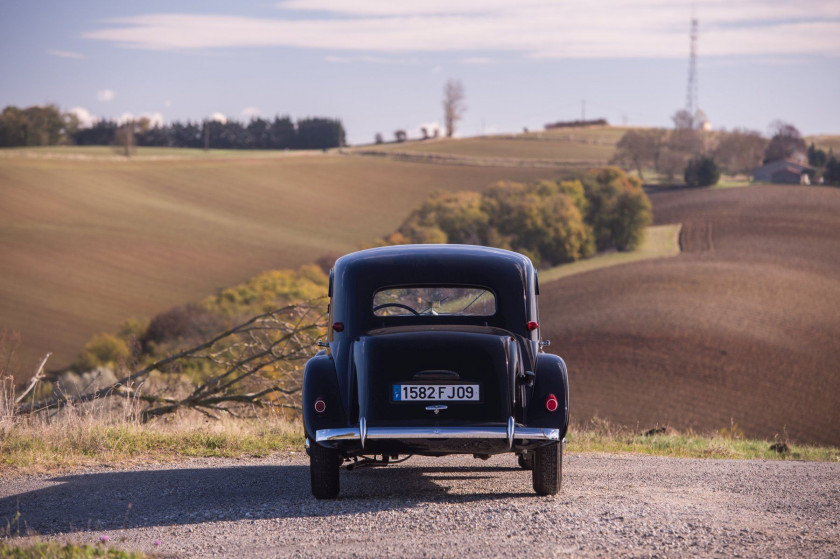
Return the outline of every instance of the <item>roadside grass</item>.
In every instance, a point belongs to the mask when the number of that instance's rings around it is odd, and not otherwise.
[[[45,475],[87,467],[126,467],[139,464],[166,463],[182,459],[205,457],[263,457],[278,453],[304,451],[303,429],[299,419],[277,416],[258,419],[227,419],[209,422],[205,420],[182,416],[171,421],[143,425],[135,422],[110,424],[98,419],[49,423],[6,425],[0,432],[0,479],[34,475]],[[573,425],[567,436],[567,451],[572,452],[636,453],[658,456],[699,458],[840,461],[840,449],[787,443],[788,450],[781,453],[770,448],[775,442],[745,438],[735,426],[706,434],[665,429],[646,435],[640,430],[611,424],[597,418],[584,425]]]
[[[680,223],[647,227],[645,231],[645,238],[638,249],[628,252],[612,252],[598,255],[588,259],[558,266],[539,272],[539,278],[541,285],[569,276],[613,266],[657,258],[675,256],[680,253],[679,236],[681,228]]]
[[[43,474],[83,467],[161,463],[187,458],[210,457],[261,457],[282,451],[303,451],[303,430],[299,420],[269,415],[258,419],[225,419],[212,421],[184,416],[144,425],[134,421],[110,422],[93,417],[76,420],[61,419],[48,423],[38,420],[18,421],[16,425],[3,427],[0,431],[0,478]]]
[[[102,557],[112,559],[141,559],[150,556],[140,552],[133,552],[100,546],[80,545],[68,543],[64,544],[56,542],[36,542],[36,543],[20,545],[0,544],[0,559],[81,559]]]
[[[745,438],[736,426],[723,428],[713,433],[678,432],[671,429],[661,429],[648,435],[642,431],[614,425],[596,418],[585,425],[571,426],[567,438],[567,451],[578,453],[594,452],[613,453],[629,453],[686,458],[826,461],[833,462],[840,461],[840,448],[797,444],[786,442],[787,450],[782,453],[770,447],[784,440],[772,441]]]

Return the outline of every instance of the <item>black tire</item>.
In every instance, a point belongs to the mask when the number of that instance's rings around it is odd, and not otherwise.
[[[521,468],[525,470],[533,470],[534,458],[534,453],[531,451],[523,454],[518,455],[518,463]]]
[[[340,488],[339,477],[339,471],[341,460],[337,450],[321,446],[315,443],[311,443],[309,448],[310,464],[311,491],[314,497],[318,499],[334,499],[339,493]]]
[[[532,476],[534,489],[537,494],[543,496],[557,494],[560,490],[562,479],[562,459],[563,449],[561,443],[557,443],[536,448],[534,452]]]

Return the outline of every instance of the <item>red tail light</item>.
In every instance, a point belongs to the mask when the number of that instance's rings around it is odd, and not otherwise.
[[[539,326],[538,322],[534,321],[531,321],[526,324],[526,328],[530,331],[532,331],[536,330]]]
[[[559,403],[557,397],[553,394],[549,394],[545,402],[546,410],[553,413],[559,408]]]
[[[315,400],[314,404],[314,408],[317,413],[322,413],[326,410],[326,405],[323,399],[319,398]]]
[[[337,332],[342,332],[344,329],[344,324],[341,322],[335,322],[332,326],[333,330]]]

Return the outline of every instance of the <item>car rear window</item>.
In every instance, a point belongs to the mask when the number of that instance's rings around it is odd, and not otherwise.
[[[496,311],[496,299],[494,293],[486,288],[457,286],[416,286],[412,287],[395,287],[382,289],[376,292],[373,299],[373,314],[380,317],[393,316],[492,316]]]

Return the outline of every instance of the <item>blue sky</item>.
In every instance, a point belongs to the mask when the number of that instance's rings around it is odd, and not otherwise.
[[[149,116],[166,121],[200,120],[216,113],[244,121],[253,116],[325,116],[342,118],[351,143],[371,142],[377,131],[390,138],[398,128],[416,136],[420,126],[442,122],[442,88],[448,79],[462,80],[468,109],[459,128],[462,135],[536,129],[548,122],[580,118],[584,99],[587,118],[605,117],[613,124],[670,126],[670,116],[685,105],[691,10],[699,20],[699,104],[716,128],[746,127],[764,132],[775,118],[791,122],[805,134],[840,133],[840,1],[714,0],[605,0],[585,3],[554,0],[295,0],[255,2],[124,2],[102,1],[56,2],[0,0],[0,106],[50,103],[96,117]]]

